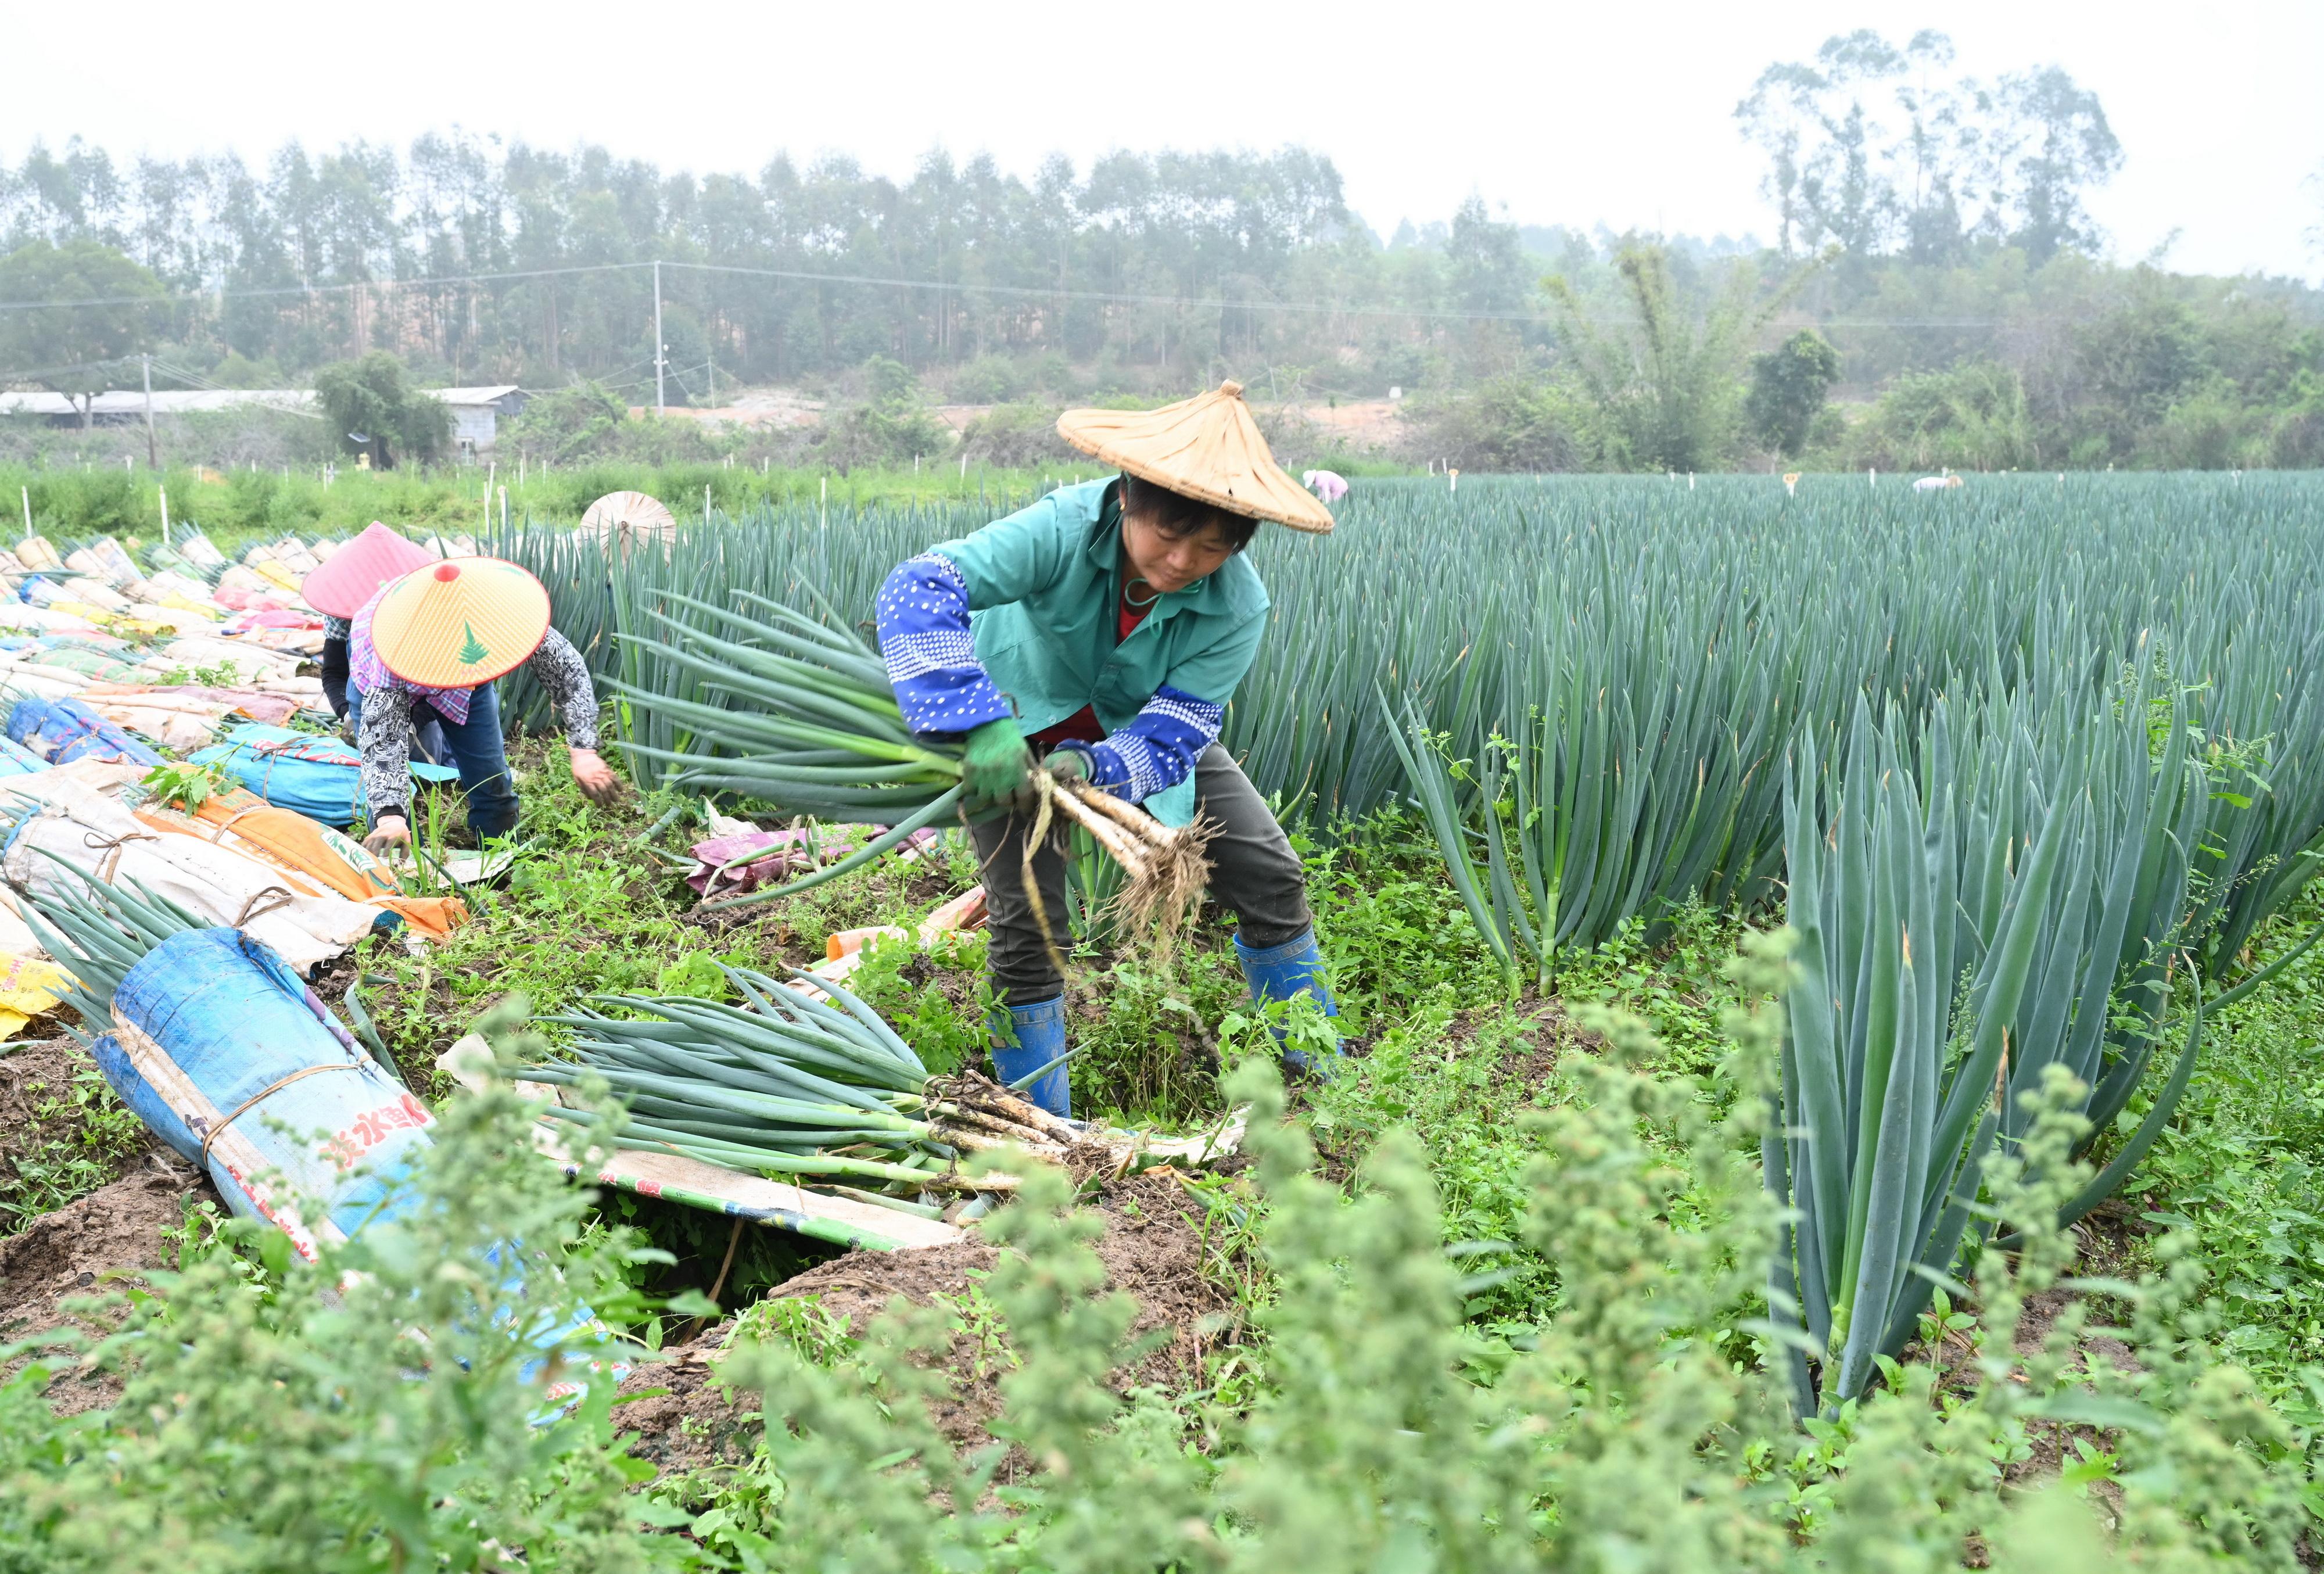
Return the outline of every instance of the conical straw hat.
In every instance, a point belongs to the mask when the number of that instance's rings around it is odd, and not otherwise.
[[[386,583],[437,560],[435,553],[375,520],[355,538],[341,546],[303,580],[300,592],[310,606],[331,617],[350,618]]]
[[[1056,423],[1059,435],[1076,447],[1144,480],[1242,516],[1277,522],[1304,532],[1327,533],[1334,525],[1330,511],[1278,467],[1241,396],[1240,384],[1226,381],[1218,390],[1148,411],[1085,409],[1065,411]]]
[[[634,491],[623,491],[606,494],[592,503],[583,515],[579,528],[583,534],[593,534],[608,540],[618,540],[625,547],[633,538],[647,537],[667,539],[675,537],[678,523],[666,505],[649,494]]]
[[[410,573],[391,586],[373,613],[373,647],[390,673],[406,682],[430,688],[473,687],[498,677],[526,661],[540,646],[549,623],[550,598],[540,581],[520,566],[495,558],[475,557],[443,562]]]

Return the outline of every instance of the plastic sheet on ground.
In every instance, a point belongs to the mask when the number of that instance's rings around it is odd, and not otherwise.
[[[703,897],[736,895],[805,873],[850,854],[865,839],[876,837],[884,827],[863,829],[823,826],[789,828],[773,831],[744,830],[694,843],[690,850],[699,863],[685,882]],[[933,826],[908,837],[902,847],[909,853],[937,839],[940,833]]]
[[[9,910],[0,925],[0,1042],[14,1038],[34,1018],[56,1008],[71,976],[42,953],[20,918]],[[25,933],[25,941],[20,945],[5,934],[10,924]]]

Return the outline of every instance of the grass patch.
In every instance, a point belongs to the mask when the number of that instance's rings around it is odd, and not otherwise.
[[[2181,1109],[2124,1193],[2145,1228],[2176,1228],[2193,1233],[2205,1275],[2218,1349],[2248,1370],[2280,1410],[2313,1437],[2324,1428],[2324,958],[2311,951],[2264,989],[2207,1025],[2202,1062]],[[2253,951],[2258,966],[2324,918],[2324,901],[2311,893],[2262,935]],[[2143,1104],[2121,1118],[2126,1129],[2144,1113]]]
[[[21,1047],[0,1064],[0,1077],[9,1078],[0,1107],[6,1129],[0,1129],[0,1237],[14,1234],[32,1220],[93,1192],[120,1177],[129,1161],[152,1141],[142,1122],[117,1100],[86,1054],[67,1040]]]

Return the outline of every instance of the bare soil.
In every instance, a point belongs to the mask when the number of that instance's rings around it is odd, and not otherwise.
[[[0,1346],[58,1330],[100,1335],[109,1326],[106,1313],[73,1303],[110,1293],[122,1282],[165,1265],[164,1230],[179,1225],[190,1201],[217,1199],[208,1183],[174,1154],[158,1145],[134,1161],[127,1174],[89,1195],[32,1221],[26,1229],[0,1241]],[[58,1413],[69,1414],[111,1404],[119,1390],[112,1377],[75,1371],[60,1376],[47,1394]]]
[[[1604,1045],[1602,1036],[1581,1027],[1572,1020],[1562,999],[1554,998],[1526,999],[1522,1008],[1527,1015],[1495,1074],[1497,1082],[1512,1085],[1531,1096],[1550,1083],[1564,1058],[1572,1053],[1592,1054]],[[1467,1031],[1473,1036],[1473,1025]]]
[[[1107,1289],[1127,1293],[1138,1302],[1129,1340],[1155,1346],[1114,1376],[1124,1387],[1167,1381],[1199,1372],[1205,1353],[1240,1332],[1233,1299],[1205,1270],[1201,1208],[1174,1173],[1157,1171],[1106,1183],[1088,1203],[1105,1227],[1093,1246],[1107,1271]],[[746,1459],[757,1437],[752,1398],[726,1389],[715,1379],[715,1364],[732,1333],[732,1324],[721,1324],[669,1353],[669,1361],[635,1371],[623,1387],[632,1392],[666,1387],[667,1393],[625,1404],[616,1413],[617,1426],[641,1434],[632,1451],[670,1471]],[[965,1297],[999,1259],[999,1249],[981,1240],[911,1251],[849,1253],[799,1275],[773,1292],[779,1297],[815,1296],[859,1334],[897,1298],[923,1306],[937,1296]],[[953,1348],[940,1361],[953,1389],[932,1419],[958,1445],[988,1441],[987,1423],[1001,1412],[1000,1385],[1009,1368],[978,1358],[966,1335],[955,1335]]]

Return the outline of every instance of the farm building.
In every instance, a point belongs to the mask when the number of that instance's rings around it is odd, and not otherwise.
[[[491,451],[496,443],[498,419],[520,413],[530,396],[515,384],[439,389],[428,391],[451,408],[455,451],[465,457]],[[152,410],[156,418],[256,406],[286,412],[314,413],[316,399],[311,390],[156,390],[150,395]],[[0,416],[43,417],[52,426],[75,427],[83,423],[79,400],[58,392],[0,391]],[[109,391],[97,394],[89,405],[89,423],[98,426],[130,425],[143,420],[149,396],[141,389]]]
[[[156,390],[151,395],[152,412],[160,417],[254,406],[302,413],[312,410],[314,396],[310,390]],[[80,426],[82,414],[78,398],[45,391],[0,392],[0,416],[42,416],[56,426]],[[143,420],[147,393],[134,389],[108,391],[96,394],[89,407],[89,419],[93,425],[123,425]]]
[[[456,388],[430,391],[435,397],[452,408],[456,451],[465,456],[491,451],[496,442],[498,419],[520,414],[530,397],[515,384],[483,387]]]

